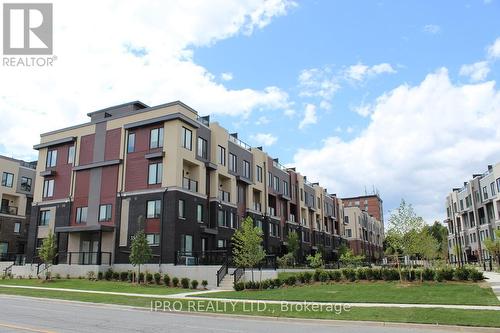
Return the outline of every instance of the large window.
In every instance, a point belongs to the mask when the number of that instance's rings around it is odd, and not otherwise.
[[[112,217],[112,205],[110,204],[103,204],[105,205],[100,205],[99,210],[99,222],[106,222],[111,221]]]
[[[229,170],[233,172],[237,172],[237,158],[235,154],[229,153]]]
[[[45,180],[43,186],[43,196],[44,198],[53,197],[54,189],[54,180],[52,179],[48,180]]]
[[[46,226],[49,224],[50,218],[50,211],[48,210],[41,210],[40,213],[39,217],[39,221],[38,225],[41,226]]]
[[[280,188],[279,184],[280,186],[279,178],[276,176],[274,176],[273,187],[276,192],[279,192],[279,186]]]
[[[221,227],[226,227],[226,216],[225,211],[221,210],[218,210],[218,226]]]
[[[487,200],[488,199],[488,195],[487,188],[486,186],[484,187],[483,188],[483,200]]]
[[[159,147],[163,147],[163,131],[164,131],[163,127],[159,127],[161,128],[156,128],[151,130],[150,135],[150,149],[159,148]]]
[[[14,233],[19,234],[21,230],[21,223],[17,222],[14,225]]]
[[[182,127],[182,146],[187,149],[190,150],[192,150],[192,131],[184,127]]]
[[[0,254],[8,253],[8,247],[9,243],[7,242],[0,242]]]
[[[268,172],[268,177],[267,181],[268,183],[268,187],[272,188],[273,186],[273,176],[271,172]]]
[[[153,246],[159,246],[160,234],[156,233],[153,234],[146,234],[146,238],[148,243],[148,245]]]
[[[250,174],[250,163],[248,161],[244,160],[243,163],[243,176],[248,179],[250,179],[251,175]]]
[[[68,148],[68,164],[72,164],[74,163],[75,153],[75,146],[73,145]]]
[[[57,150],[49,150],[47,154],[46,165],[46,167],[55,167],[57,162]]]
[[[2,186],[9,187],[13,187],[13,182],[14,176],[12,173],[4,172],[3,171],[2,178]]]
[[[76,223],[78,224],[87,222],[87,217],[88,207],[78,207],[76,210]]]
[[[186,216],[185,201],[181,199],[178,202],[178,217],[184,219]]]
[[[495,184],[493,181],[490,185],[491,189],[491,193],[493,197],[494,196],[496,195]]]
[[[161,213],[161,200],[149,200],[151,201],[147,201],[147,215],[146,213],[147,218],[151,219],[152,218],[159,218]]]
[[[283,183],[283,193],[285,196],[289,196],[289,189],[288,182],[284,180]]]
[[[256,175],[257,181],[262,182],[262,167],[258,166],[256,168]]]
[[[188,254],[192,252],[193,244],[193,239],[192,235],[181,235],[181,251],[185,253],[186,254]]]
[[[197,204],[197,222],[198,222],[202,223],[203,221],[203,205],[201,204]]]
[[[203,139],[205,138],[198,137],[198,141],[197,154],[200,158],[207,159],[208,157],[208,145],[207,140]]]
[[[157,184],[161,184],[162,180],[162,172],[163,174],[162,167],[162,163],[153,163],[149,165],[148,185],[152,185]]]
[[[28,192],[31,192],[32,184],[32,179],[28,177],[23,177],[25,176],[21,177],[21,190]]]
[[[135,150],[135,133],[129,133],[128,135],[127,148],[127,152],[130,153],[134,152]]]
[[[222,165],[226,165],[226,151],[224,147],[220,146],[218,146],[217,151],[217,159],[218,163]]]

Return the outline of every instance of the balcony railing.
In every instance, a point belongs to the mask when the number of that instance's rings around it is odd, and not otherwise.
[[[278,169],[283,170],[281,171],[287,172],[287,168],[278,162],[279,161],[273,160],[273,166]]]
[[[289,221],[294,222],[296,222],[296,219],[294,214],[290,214],[289,217]]]
[[[251,150],[251,146],[242,141],[235,137],[231,135],[229,135],[229,141],[234,143],[239,146],[245,149],[250,151]]]
[[[58,255],[58,264],[79,265],[111,265],[111,259],[112,255],[111,252],[60,252]]]
[[[0,209],[0,213],[4,214],[13,215],[17,215],[18,213],[18,207],[12,206],[1,206]]]
[[[274,207],[268,207],[268,214],[271,216],[276,216],[276,211]]]
[[[193,192],[198,192],[198,181],[196,181],[186,177],[183,177],[183,188]]]
[[[257,211],[261,212],[261,203],[255,202],[254,203],[254,210]]]
[[[227,250],[212,250],[208,251],[176,251],[174,258],[174,265],[184,265],[188,266],[205,265],[219,265],[225,262],[228,258],[228,254]]]
[[[230,193],[222,190],[219,190],[219,200],[223,201],[224,202],[230,202]]]

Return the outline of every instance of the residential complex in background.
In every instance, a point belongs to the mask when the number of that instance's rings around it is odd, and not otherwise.
[[[36,162],[27,162],[3,156],[0,156],[0,173],[1,177],[0,194],[1,201],[0,212],[0,260],[9,260],[13,261],[20,255],[25,255],[33,194],[35,175]]]
[[[464,183],[463,187],[459,188],[454,188],[446,198],[447,219],[445,221],[449,231],[448,242],[450,261],[456,262],[457,261],[467,262],[474,261],[482,261],[490,258],[490,255],[484,246],[484,240],[495,237],[494,229],[500,229],[500,163],[493,165],[489,165],[487,171],[481,174],[474,174],[471,179]]]
[[[42,141],[34,147],[39,153],[27,256],[32,259],[49,232],[57,234],[58,262],[72,264],[127,264],[130,252],[131,238],[138,229],[144,229],[154,254],[153,262],[182,264],[215,262],[227,254],[231,246],[231,238],[243,218],[250,216],[263,231],[265,248],[268,254],[280,255],[286,252],[288,234],[295,230],[300,236],[300,253],[302,257],[317,251],[322,251],[327,261],[338,259],[338,250],[344,242],[344,216],[342,200],[316,183],[312,183],[295,169],[285,167],[258,147],[252,147],[240,140],[236,133],[230,133],[208,117],[200,117],[196,111],[181,102],[174,102],[152,107],[137,101],[89,113],[90,122],[40,135]],[[363,214],[362,225],[370,231],[366,238],[375,242],[366,253],[373,253],[383,237],[383,224]],[[379,198],[380,209],[373,212],[382,218],[381,202]]]

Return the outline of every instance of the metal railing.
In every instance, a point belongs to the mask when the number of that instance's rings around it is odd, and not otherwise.
[[[234,272],[233,273],[233,282],[234,284],[238,283],[242,276],[244,276],[245,272],[245,269],[243,268],[236,268]]]
[[[221,282],[228,273],[228,262],[227,258],[226,258],[221,267],[217,272],[217,287],[219,287]]]
[[[18,213],[18,207],[12,206],[1,206],[0,209],[0,213],[4,214],[13,215],[17,215]]]
[[[273,160],[273,167],[274,167],[281,170],[285,172],[287,172],[287,168],[278,162],[279,161]]]
[[[189,266],[204,265],[219,265],[227,261],[228,257],[228,253],[227,250],[212,250],[208,251],[176,251],[174,257],[174,265],[185,265]]]
[[[111,265],[112,256],[111,252],[60,252],[56,264],[81,265]]]
[[[222,201],[226,202],[230,202],[230,193],[222,190],[219,190],[219,199]]]
[[[247,144],[239,139],[231,135],[229,135],[229,141],[234,143],[243,148],[250,151],[251,150],[251,146]]]
[[[185,177],[183,177],[183,188],[193,192],[198,192],[198,181]]]

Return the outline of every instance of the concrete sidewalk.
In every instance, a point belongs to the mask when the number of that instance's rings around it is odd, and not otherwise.
[[[369,308],[374,307],[397,308],[437,308],[454,309],[477,310],[481,310],[500,311],[500,306],[463,305],[429,304],[410,304],[388,303],[365,303],[343,302],[326,302],[284,301],[262,300],[228,299],[205,297],[195,297],[197,296],[204,295],[220,291],[216,289],[212,290],[164,295],[147,294],[127,293],[99,291],[59,288],[38,287],[30,286],[24,286],[2,285],[0,283],[0,287],[11,288],[37,290],[43,290],[69,292],[95,294],[116,295],[120,296],[139,297],[158,299],[180,299],[202,301],[211,301],[250,303],[256,303],[275,304],[280,305],[284,304],[293,305],[302,305],[306,304],[310,306],[315,305],[325,306],[339,304],[348,304],[354,307],[362,307]]]
[[[487,281],[486,281],[491,287],[493,291],[499,300],[500,300],[500,273],[492,272],[484,272],[484,275],[487,279]]]

